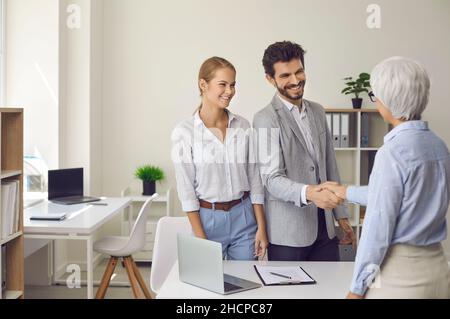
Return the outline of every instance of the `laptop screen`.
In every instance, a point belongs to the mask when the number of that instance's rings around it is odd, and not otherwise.
[[[48,198],[49,200],[62,197],[75,196],[83,196],[83,168],[76,168],[72,169],[48,170]]]

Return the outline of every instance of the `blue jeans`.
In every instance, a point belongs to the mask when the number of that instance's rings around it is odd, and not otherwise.
[[[257,225],[252,204],[250,198],[247,198],[227,212],[227,211],[200,208],[200,216],[203,228],[205,232],[207,239],[222,243],[222,248],[223,256],[230,260],[255,260],[254,251],[255,237],[257,229]]]

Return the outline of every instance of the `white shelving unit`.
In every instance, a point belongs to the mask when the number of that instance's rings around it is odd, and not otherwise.
[[[146,230],[146,243],[143,250],[133,255],[134,260],[140,262],[151,262],[152,258],[154,243],[157,221],[164,216],[171,216],[171,190],[170,188],[163,194],[158,191],[159,196],[154,200],[150,209],[150,214],[147,219]],[[129,233],[141,206],[150,196],[137,195],[132,192],[130,188],[126,188],[121,192],[121,196],[130,198],[132,202],[133,217],[131,221],[131,228],[130,223],[129,218],[126,218],[125,213],[122,219],[122,234],[127,235]],[[165,208],[157,206],[161,205],[165,205]]]
[[[383,143],[383,137],[389,132],[389,125],[383,121],[382,117],[376,109],[325,109],[326,113],[345,113],[350,114],[350,147],[340,148],[335,146],[336,157],[342,184],[351,185],[367,185],[374,158],[376,153]],[[350,220],[358,241],[360,236],[365,211],[365,207],[348,203],[348,210],[350,214]],[[361,147],[361,141],[363,125],[362,114],[366,114],[368,118],[368,145]]]

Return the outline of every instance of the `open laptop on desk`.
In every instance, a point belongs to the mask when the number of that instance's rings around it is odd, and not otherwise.
[[[54,203],[68,205],[92,202],[101,200],[100,198],[83,196],[83,168],[76,168],[72,169],[48,170],[48,200]]]
[[[202,288],[221,294],[225,295],[242,291],[261,287],[261,284],[246,280],[230,275],[224,274],[223,270],[222,249],[221,244],[216,242],[198,238],[197,237],[178,234],[177,242],[178,246],[179,275],[181,281]]]

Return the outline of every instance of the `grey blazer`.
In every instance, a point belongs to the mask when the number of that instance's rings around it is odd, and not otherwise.
[[[276,165],[270,168],[266,167],[265,161],[259,158],[261,175],[265,188],[265,210],[269,240],[272,244],[296,247],[304,247],[312,245],[317,238],[318,224],[318,210],[316,204],[302,205],[301,200],[301,190],[304,185],[317,185],[317,180],[315,164],[308,152],[304,138],[295,120],[277,96],[275,96],[270,104],[255,115],[253,125],[257,133],[261,133],[260,128],[265,128],[264,132],[275,144],[278,139],[279,147]],[[318,153],[319,182],[332,181],[340,182],[333,144],[327,123],[324,108],[320,105],[311,101],[303,100],[306,106],[315,149]],[[328,235],[330,239],[335,237],[334,221],[330,211],[325,212]],[[336,219],[349,218],[345,206],[340,206],[332,211]],[[261,154],[260,149],[257,154]]]

